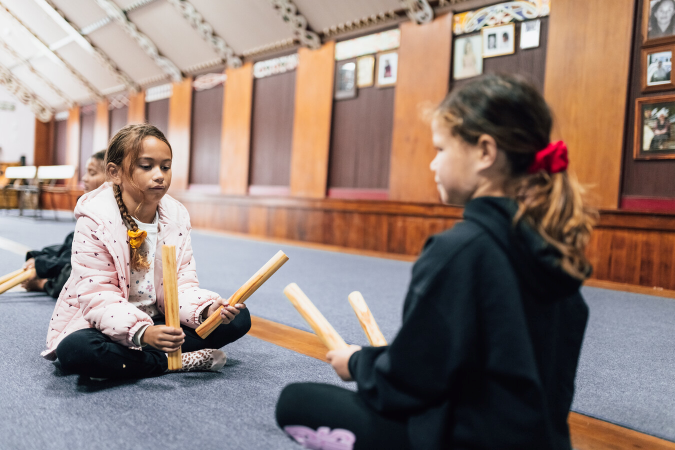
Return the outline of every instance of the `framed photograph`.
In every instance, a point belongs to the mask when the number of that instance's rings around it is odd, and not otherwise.
[[[393,86],[396,84],[397,78],[398,52],[388,52],[379,54],[377,60],[377,66],[376,75],[377,73],[376,84],[377,87],[384,87]]]
[[[675,118],[675,95],[662,96],[636,99],[634,141],[634,159],[640,160],[661,159],[675,159],[675,129],[673,125]]]
[[[520,48],[525,49],[538,48],[540,45],[540,40],[541,20],[533,20],[521,23]]]
[[[655,47],[642,50],[642,91],[647,92],[675,89],[675,85],[672,75],[672,58],[675,45],[669,45],[665,46]]]
[[[515,53],[515,24],[511,23],[509,24],[482,28],[483,53],[483,58],[487,58],[507,55]]]
[[[475,35],[473,36],[463,37],[454,39],[453,80],[458,80],[470,78],[483,74],[482,43],[482,35]]]
[[[643,45],[656,45],[675,42],[675,0],[643,0],[644,5],[642,31],[643,29]]]
[[[335,91],[334,98],[339,100],[342,99],[348,99],[356,97],[356,62],[352,59],[347,61],[342,61],[337,63],[337,71],[335,83]]]
[[[367,55],[357,59],[357,88],[363,88],[373,86],[374,82],[374,78],[375,58],[373,55]]]

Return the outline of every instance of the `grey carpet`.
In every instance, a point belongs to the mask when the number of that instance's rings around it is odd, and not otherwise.
[[[62,377],[54,366],[36,356],[43,345],[46,325],[54,303],[47,299],[22,292],[0,297],[0,314],[12,326],[0,328],[0,337],[9,351],[12,364],[0,367],[0,379],[7,380],[0,388],[0,398],[11,400],[0,411],[0,431],[25,448],[39,448],[44,444],[59,448],[69,434],[82,434],[78,444],[85,448],[89,438],[102,442],[98,436],[116,436],[115,430],[125,430],[117,443],[134,449],[132,442],[144,442],[144,448],[158,448],[166,443],[184,446],[198,441],[188,433],[178,433],[165,440],[158,424],[175,419],[167,413],[175,403],[189,412],[172,421],[200,430],[208,430],[200,422],[222,426],[233,416],[236,424],[226,433],[232,445],[212,439],[204,448],[293,448],[273,424],[273,403],[283,384],[297,380],[338,382],[326,364],[248,337],[232,345],[228,353],[233,364],[220,375],[200,374],[173,375],[103,388],[89,385],[73,377]],[[675,384],[673,380],[675,337],[675,300],[589,288],[583,290],[592,312],[578,372],[573,410],[670,440],[675,440]],[[346,298],[352,290],[361,290],[387,339],[393,339],[400,324],[402,303],[410,276],[411,263],[314,250],[291,245],[279,245],[194,231],[193,244],[201,285],[228,297],[280,248],[291,258],[247,303],[253,314],[302,329],[309,328],[281,292],[289,282],[296,282],[348,342],[363,344],[367,342]],[[0,235],[32,247],[59,242],[74,225],[0,216]],[[10,272],[24,259],[0,250],[0,273]],[[24,326],[31,332],[19,339],[15,332]],[[210,399],[213,409],[198,407],[203,399]],[[38,431],[25,440],[27,429]]]

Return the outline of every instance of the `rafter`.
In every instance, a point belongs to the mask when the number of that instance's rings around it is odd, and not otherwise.
[[[321,47],[321,41],[319,35],[309,29],[307,19],[299,12],[297,7],[292,0],[269,0],[272,6],[288,25],[292,30],[294,35],[303,46],[315,49]]]
[[[423,24],[428,23],[432,21],[434,17],[434,12],[428,1],[429,0],[400,0],[407,10],[407,14],[409,18],[413,21],[418,24]]]
[[[167,0],[167,2],[173,5],[190,24],[211,47],[226,63],[228,67],[234,68],[242,66],[242,61],[240,57],[236,55],[234,50],[227,44],[225,40],[214,32],[212,25],[205,21],[203,17],[189,1],[185,0]]]
[[[130,37],[132,37],[146,54],[152,58],[156,65],[162,69],[173,81],[181,81],[183,77],[181,72],[175,64],[165,56],[161,55],[157,47],[150,38],[138,30],[137,26],[128,19],[124,11],[111,0],[96,0],[96,3],[106,12],[107,16],[120,25]]]
[[[49,48],[49,45],[45,42],[17,17],[0,1],[0,9],[5,11],[16,23],[33,36],[43,49],[44,52],[57,59],[61,64],[67,68],[71,75],[78,79],[90,94],[94,98],[99,101],[103,99],[103,96],[98,89],[94,86],[70,64]]]
[[[53,111],[44,100],[39,97],[12,74],[12,72],[4,66],[0,65],[0,84],[16,97],[19,101],[28,106],[38,119],[43,122],[49,122],[53,116]]]
[[[68,31],[69,35],[74,36],[80,45],[91,52],[102,65],[121,83],[128,89],[135,93],[140,91],[140,87],[134,81],[130,76],[120,69],[117,65],[103,50],[96,46],[83,34],[80,31],[53,2],[52,0],[33,0],[63,28]]]

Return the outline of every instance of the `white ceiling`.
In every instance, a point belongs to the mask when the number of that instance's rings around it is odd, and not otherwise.
[[[175,4],[177,0],[111,0],[124,10],[127,18],[141,34],[133,38],[121,23],[110,19],[101,6],[102,0],[0,0],[0,64],[10,70],[14,77],[56,111],[67,109],[69,102],[88,104],[100,98],[125,91],[129,88],[114,71],[115,67],[136,84],[145,87],[171,81],[169,67],[177,67],[185,76],[214,67],[222,68],[226,61],[202,35]],[[199,18],[243,60],[243,55],[258,57],[262,49],[277,49],[297,45],[291,26],[284,21],[273,5],[286,3],[290,0],[180,0],[196,10]],[[402,0],[293,0],[299,14],[306,17],[309,29],[320,34],[323,30],[368,17],[402,11]],[[105,64],[93,48],[99,48],[112,64]],[[153,57],[152,51],[158,51],[159,55]],[[61,91],[60,96],[53,87]]]

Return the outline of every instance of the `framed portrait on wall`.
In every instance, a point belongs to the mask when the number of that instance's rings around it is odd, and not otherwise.
[[[675,42],[675,0],[643,0],[643,22],[642,26],[643,34],[643,45],[657,45],[667,43]]]
[[[540,47],[541,21],[539,20],[531,20],[523,22],[521,26],[520,45],[520,49],[528,49]]]
[[[376,87],[387,87],[396,85],[397,78],[398,52],[388,52],[379,54],[377,59],[376,82]]]
[[[470,78],[481,75],[483,71],[482,46],[482,35],[473,35],[475,36],[462,37],[454,39],[453,80],[458,80]]]
[[[483,50],[482,52],[483,58],[487,58],[507,55],[515,53],[515,24],[511,23],[510,24],[481,28],[482,36]]]
[[[634,141],[634,159],[640,160],[661,159],[675,159],[675,130],[673,126],[675,119],[675,95],[662,96],[636,99]]]
[[[374,77],[375,59],[374,55],[368,55],[357,58],[357,88],[363,88],[373,86],[374,82]]]
[[[337,63],[337,70],[335,84],[335,89],[334,98],[338,100],[344,99],[348,99],[356,97],[356,62],[352,59],[347,61],[342,61]]]
[[[672,74],[672,59],[675,45],[666,45],[657,47],[642,49],[642,91],[647,92],[675,89],[675,85]]]

